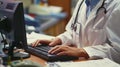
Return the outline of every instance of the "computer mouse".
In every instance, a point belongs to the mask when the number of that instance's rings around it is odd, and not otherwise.
[[[34,62],[30,60],[22,60],[24,61],[16,60],[18,61],[13,61],[11,65],[13,67],[44,67],[42,65],[36,62]]]

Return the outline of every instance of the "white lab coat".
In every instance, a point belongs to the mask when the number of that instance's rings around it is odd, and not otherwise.
[[[84,1],[83,4],[82,4],[78,15],[78,19],[76,25],[77,23],[77,29],[76,33],[75,31],[71,29],[71,24],[74,22],[78,7],[79,7],[79,5],[82,1],[83,0],[79,0],[74,11],[73,15],[70,20],[67,26],[66,27],[66,31],[58,36],[56,37],[59,37],[62,41],[62,43],[64,43],[68,42],[72,44],[77,45],[78,48],[84,48],[90,57],[91,59],[91,57],[95,57],[110,58],[110,59],[115,61],[116,62],[120,63],[120,34],[119,30],[120,24],[120,0],[106,0],[104,6],[106,8],[107,12],[106,15],[102,10],[97,14],[97,18],[95,18],[96,16],[96,12],[101,5],[103,0],[100,0],[100,1],[92,10],[89,16],[88,15],[88,19],[86,19],[86,5]],[[106,41],[108,38],[111,42],[111,44],[106,42]]]

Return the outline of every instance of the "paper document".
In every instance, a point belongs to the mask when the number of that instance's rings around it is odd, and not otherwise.
[[[49,40],[56,37],[52,36],[46,35],[45,34],[41,34],[33,32],[31,34],[27,34],[27,42],[28,44],[32,43],[37,40],[40,39],[45,39]]]
[[[49,63],[48,62],[47,67],[120,67],[120,65],[110,60],[111,59],[103,58],[105,59],[93,60],[86,61],[78,62],[57,62]]]

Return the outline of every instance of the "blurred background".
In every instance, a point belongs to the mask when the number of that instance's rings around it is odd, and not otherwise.
[[[24,12],[26,27],[27,32],[29,33],[33,32],[46,34],[49,35],[56,36],[64,32],[65,31],[65,27],[69,20],[74,10],[74,8],[78,0],[15,0],[18,1],[22,1],[24,6]]]

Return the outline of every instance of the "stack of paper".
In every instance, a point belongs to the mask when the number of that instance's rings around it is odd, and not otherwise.
[[[50,40],[55,37],[47,35],[44,34],[41,34],[33,32],[31,34],[27,34],[27,42],[28,44],[32,43],[37,40],[40,39],[45,39]]]
[[[60,62],[48,63],[47,67],[120,67],[120,65],[114,62],[107,58],[103,58],[105,59],[93,60],[86,61],[78,62]]]

